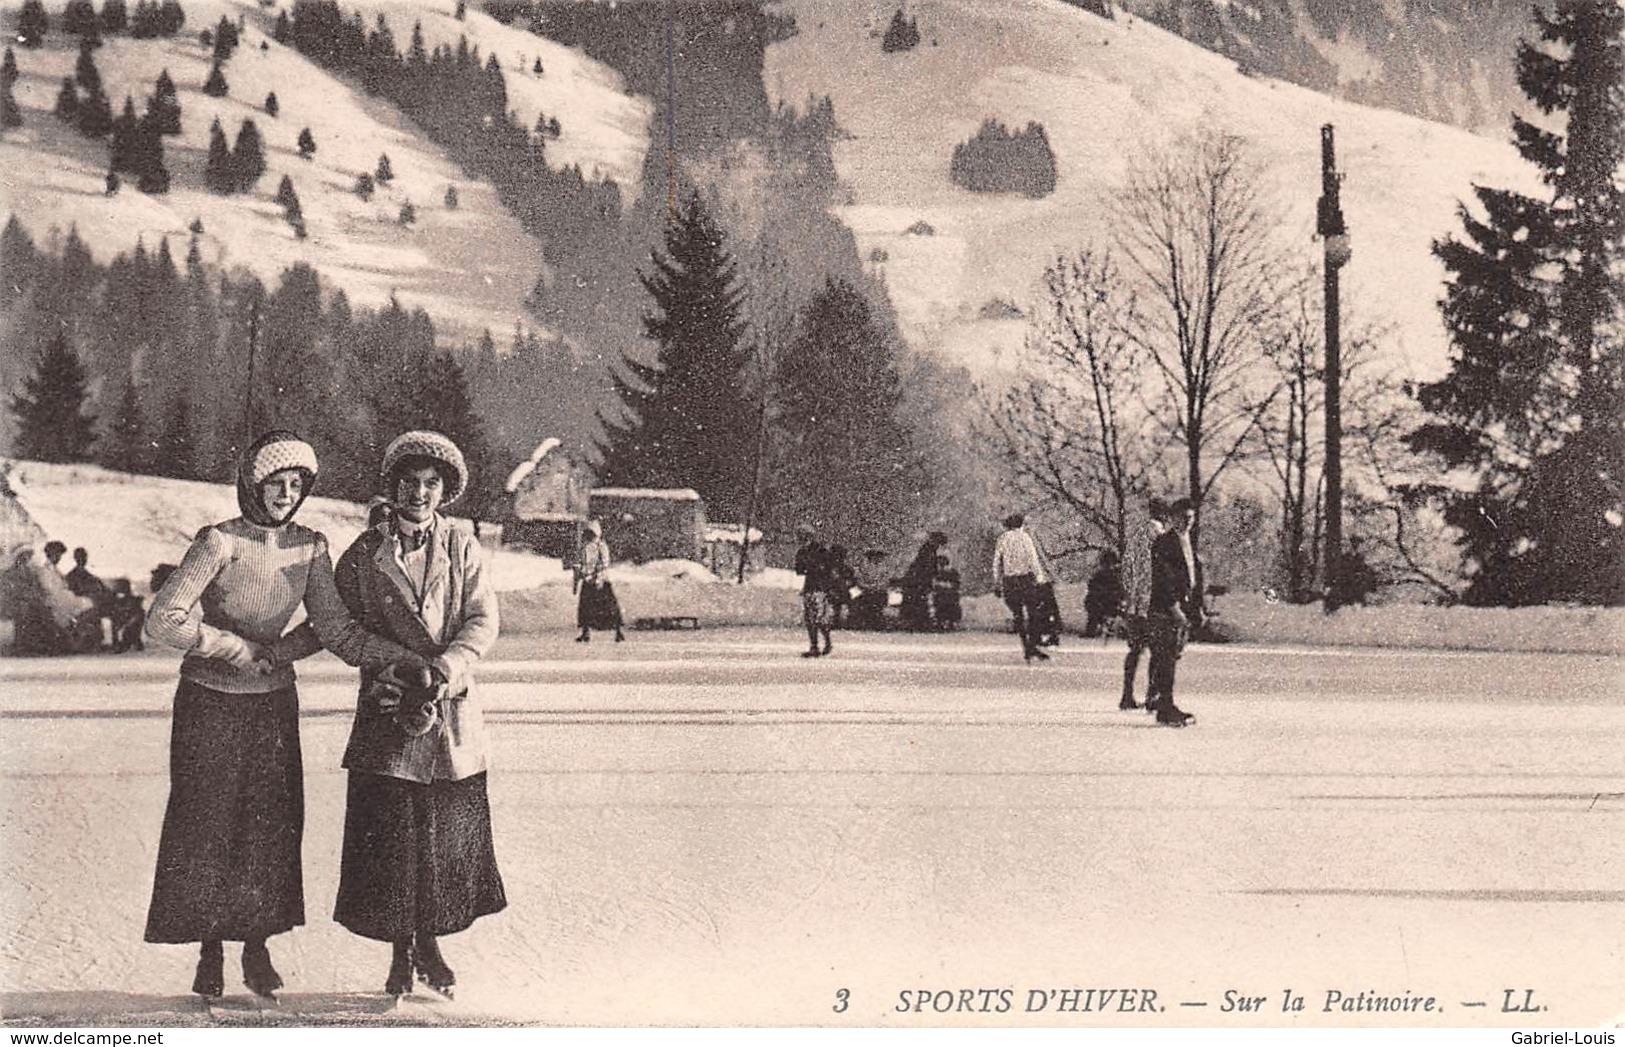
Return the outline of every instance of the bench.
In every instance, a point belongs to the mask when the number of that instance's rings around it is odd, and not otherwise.
[[[669,615],[665,616],[641,617],[634,619],[632,627],[637,631],[658,630],[699,629],[699,623],[696,616],[678,615]]]

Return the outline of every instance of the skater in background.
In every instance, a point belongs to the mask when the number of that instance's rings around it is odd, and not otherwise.
[[[437,941],[505,908],[505,892],[494,853],[487,788],[488,743],[472,670],[498,636],[498,606],[471,523],[440,514],[468,488],[468,470],[459,449],[441,433],[412,430],[387,445],[381,472],[393,506],[392,518],[358,537],[337,565],[338,590],[349,610],[367,627],[409,648],[413,657],[382,672],[366,667],[343,765],[349,772],[336,921],[362,937],[392,944],[392,956],[384,991],[398,998],[412,991],[414,973],[433,990],[449,998],[457,981]]]
[[[1128,644],[1123,667],[1123,685],[1119,709],[1132,711],[1143,707],[1135,698],[1135,679],[1139,663],[1150,642],[1148,615],[1151,584],[1151,550],[1154,540],[1163,533],[1163,520],[1167,513],[1166,503],[1161,498],[1151,498],[1149,504],[1149,512],[1131,521],[1123,562],[1123,604],[1118,630]],[[1146,708],[1151,705],[1148,690]]]
[[[612,585],[603,575],[610,565],[611,553],[603,538],[600,521],[593,519],[585,524],[577,563],[574,570],[574,582],[578,592],[577,625],[581,631],[575,642],[590,642],[592,629],[613,629],[616,642],[624,642],[623,622],[618,600]]]
[[[889,585],[890,579],[886,569],[886,553],[882,549],[871,548],[864,551],[856,580],[859,593],[852,601],[849,611],[848,628],[880,631],[885,628],[885,615],[890,595]]]
[[[938,556],[947,543],[946,533],[934,531],[928,535],[903,575],[901,587],[902,593],[901,617],[911,631],[922,632],[931,630],[933,626],[931,599],[938,566]]]
[[[1039,586],[1051,580],[1037,542],[1024,528],[1024,515],[1015,513],[1005,517],[1004,524],[1005,530],[996,542],[993,565],[994,594],[1002,597],[1014,617],[1017,634],[1021,641],[1025,661],[1047,661],[1050,657],[1040,649]]]
[[[1152,542],[1151,581],[1148,620],[1150,635],[1150,689],[1147,705],[1156,715],[1158,724],[1183,726],[1195,719],[1174,704],[1175,669],[1193,626],[1200,626],[1203,617],[1201,568],[1193,550],[1189,532],[1194,518],[1193,503],[1188,499],[1180,499],[1167,506],[1165,531]]]
[[[1107,622],[1121,616],[1123,612],[1124,594],[1119,555],[1115,550],[1107,549],[1102,551],[1097,562],[1097,567],[1088,580],[1085,601],[1086,621],[1083,634],[1087,639],[1101,636]]]
[[[848,610],[853,598],[852,593],[857,581],[856,571],[848,561],[848,551],[843,545],[833,545],[829,551],[828,578],[828,592],[830,600],[832,626],[845,627]]]
[[[932,592],[932,613],[935,630],[944,632],[958,629],[963,618],[961,595],[961,573],[951,563],[949,558],[945,553],[938,556]]]
[[[815,529],[810,524],[802,523],[796,529],[801,542],[794,559],[794,572],[803,576],[802,598],[804,623],[810,646],[801,657],[820,657],[831,653],[832,608],[829,595],[830,583],[829,551],[817,538]]]
[[[185,651],[174,701],[170,753],[170,786],[144,940],[156,943],[202,943],[192,991],[210,1000],[223,994],[223,941],[241,941],[243,984],[258,996],[272,998],[283,983],[268,954],[267,939],[304,922],[301,858],[304,807],[297,690],[291,662],[326,646],[352,665],[380,665],[411,654],[399,645],[368,634],[349,617],[336,591],[327,543],[321,534],[291,522],[316,482],[317,460],[311,447],[292,433],[274,431],[253,442],[239,461],[236,494],[241,516],[202,529],[156,595],[147,622],[148,638]],[[307,625],[282,635],[301,604],[307,613]]]
[[[0,611],[14,623],[13,651],[19,655],[64,655],[93,650],[101,640],[100,623],[91,600],[74,594],[56,565],[65,549],[61,542],[47,543],[44,552],[25,547],[17,552],[12,565],[5,573]]]
[[[140,634],[144,617],[142,601],[132,593],[128,579],[115,579],[111,584],[102,580],[88,569],[88,551],[81,546],[73,550],[74,567],[66,576],[66,583],[73,594],[92,600],[97,630],[103,630],[102,622],[106,622],[106,638],[113,652],[120,653],[132,647],[141,648]]]
[[[99,603],[110,593],[105,583],[88,569],[88,551],[82,547],[78,547],[73,550],[74,568],[67,573],[65,580],[69,590],[76,595],[88,598]]]

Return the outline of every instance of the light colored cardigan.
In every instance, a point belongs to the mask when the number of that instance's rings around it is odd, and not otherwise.
[[[473,666],[495,643],[499,629],[498,604],[485,570],[483,552],[468,521],[438,516],[427,544],[426,580],[421,598],[402,573],[395,555],[395,538],[387,523],[364,532],[339,560],[337,586],[345,604],[368,630],[393,638],[439,669],[448,681],[448,697],[439,703],[442,722],[424,736],[409,739],[390,715],[382,714],[366,693],[376,673],[364,669],[355,720],[342,764],[348,769],[425,783],[437,780],[459,780],[488,769],[488,748],[480,703],[473,687]]]

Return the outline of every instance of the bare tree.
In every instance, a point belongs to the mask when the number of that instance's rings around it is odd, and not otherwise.
[[[1129,502],[1145,492],[1149,462],[1144,440],[1147,419],[1139,406],[1145,356],[1131,333],[1137,322],[1134,301],[1109,255],[1096,255],[1086,249],[1059,258],[1046,268],[1043,280],[1044,298],[1035,311],[1023,362],[1026,378],[995,394],[984,394],[985,414],[998,454],[1005,459],[1018,481],[1034,493],[1071,510],[1102,545],[1123,552],[1129,539]]]
[[[1428,529],[1418,519],[1416,497],[1408,490],[1406,470],[1414,467],[1413,457],[1401,439],[1422,421],[1402,382],[1381,364],[1378,349],[1385,333],[1358,325],[1346,339],[1341,356],[1346,472],[1363,542],[1381,549],[1388,582],[1420,582],[1448,602],[1456,598],[1434,548],[1423,549]],[[1278,561],[1285,598],[1296,603],[1316,599],[1320,571],[1324,443],[1324,350],[1322,314],[1311,289],[1319,282],[1312,277],[1296,286],[1291,300],[1266,331],[1261,343],[1278,388],[1256,430],[1275,483],[1281,509]]]
[[[743,522],[737,581],[743,584],[751,544],[750,533],[760,515],[759,511],[766,470],[771,457],[770,447],[774,381],[779,355],[795,334],[796,314],[788,279],[788,260],[773,235],[764,228],[757,237],[755,247],[745,259],[744,285],[746,292],[743,312],[747,326],[745,337],[749,348],[745,369],[745,394],[756,404],[757,422],[753,474]]]
[[[1261,332],[1276,314],[1292,279],[1269,233],[1278,223],[1265,201],[1263,172],[1246,154],[1240,138],[1211,134],[1150,155],[1135,163],[1124,196],[1119,238],[1129,265],[1146,288],[1134,334],[1151,358],[1165,388],[1154,404],[1168,436],[1184,447],[1188,493],[1198,508],[1192,539],[1200,530],[1200,505],[1225,469],[1245,455],[1260,418],[1275,395],[1260,378]]]

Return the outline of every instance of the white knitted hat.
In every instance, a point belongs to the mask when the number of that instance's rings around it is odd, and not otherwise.
[[[308,471],[313,478],[319,471],[315,453],[310,444],[296,438],[282,438],[266,443],[255,451],[250,467],[250,482],[257,486],[276,473],[288,469],[299,469]]]
[[[440,433],[424,430],[414,430],[402,434],[393,440],[385,449],[381,474],[386,490],[390,485],[392,472],[401,460],[410,457],[424,457],[434,460],[444,466],[449,474],[445,479],[445,491],[442,506],[450,505],[463,493],[467,485],[468,473],[463,455],[452,441]]]

